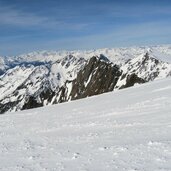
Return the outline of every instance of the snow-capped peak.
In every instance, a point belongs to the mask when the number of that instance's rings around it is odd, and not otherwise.
[[[106,92],[131,86],[167,77],[171,75],[171,64],[167,62],[171,59],[171,46],[155,46],[151,47],[142,47],[120,48],[109,48],[85,51],[56,51],[47,52],[49,51],[35,52],[14,57],[0,57],[0,114],[9,111],[14,111],[58,103],[99,94]]]

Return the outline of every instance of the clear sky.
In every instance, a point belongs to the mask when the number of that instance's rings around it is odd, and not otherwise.
[[[171,44],[171,0],[0,0],[0,55],[16,55],[21,53],[25,53],[37,50],[60,50],[64,49],[68,50],[81,49],[90,49],[108,47],[114,47],[140,45]]]

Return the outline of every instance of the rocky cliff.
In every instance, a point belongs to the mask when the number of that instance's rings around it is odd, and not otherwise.
[[[16,60],[12,63],[11,61],[1,66],[0,85],[0,113],[16,111],[49,105],[60,103],[68,101],[87,97],[119,89],[125,88],[157,79],[164,78],[171,75],[171,64],[161,61],[148,51],[136,57],[128,59],[126,58],[125,62],[118,62],[114,63],[104,55],[100,54],[87,59],[80,57],[76,57],[70,54],[60,59],[52,61],[30,61]]]

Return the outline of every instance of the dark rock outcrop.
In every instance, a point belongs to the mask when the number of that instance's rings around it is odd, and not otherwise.
[[[140,78],[134,73],[130,75],[127,75],[126,82],[126,84],[121,86],[119,89],[121,89],[129,87],[134,86],[134,84],[138,83],[139,84],[145,83],[146,81],[144,79]]]
[[[155,80],[157,78],[163,77],[164,74],[166,77],[169,76],[169,72],[170,68],[168,63],[160,61],[159,59],[156,59],[147,52],[143,55],[141,55],[126,62],[126,64],[121,67],[122,73],[115,87],[115,89],[121,89],[126,88],[132,86],[137,83],[140,84],[151,81]]]
[[[85,65],[84,69],[79,72],[76,79],[73,82],[72,90],[70,96],[72,101],[73,100],[83,98],[89,96],[100,94],[111,91],[113,90],[121,73],[118,67],[112,63],[111,63],[106,59],[108,58],[102,58],[106,60],[102,60],[101,56],[100,58],[96,57],[92,57],[89,61],[87,65]]]
[[[146,54],[130,60],[125,63],[122,67],[120,67],[114,64],[105,56],[101,54],[99,57],[95,56],[89,59],[88,61],[83,58],[78,59],[71,55],[69,55],[63,59],[47,65],[41,64],[36,67],[32,65],[28,66],[23,65],[22,67],[18,66],[13,69],[1,78],[1,83],[0,88],[5,89],[1,92],[5,93],[8,89],[5,87],[7,83],[9,88],[14,87],[6,81],[9,78],[14,78],[16,73],[29,72],[28,76],[19,84],[7,95],[0,99],[0,114],[12,111],[16,111],[34,108],[44,106],[51,104],[55,104],[73,100],[79,99],[112,91],[115,89],[121,89],[133,86],[136,84],[141,84],[146,82],[151,81],[160,76],[160,72],[165,71],[165,75],[167,76],[171,75],[168,64],[151,57],[146,52]]]
[[[94,56],[85,65],[83,69],[79,71],[76,78],[72,81],[66,81],[65,85],[60,88],[59,90],[56,94],[56,98],[53,104],[65,102],[70,100],[74,100],[84,98],[90,96],[101,94],[106,92],[113,91],[114,87],[116,84],[121,74],[119,67],[110,62],[107,58],[103,56],[98,57]]]

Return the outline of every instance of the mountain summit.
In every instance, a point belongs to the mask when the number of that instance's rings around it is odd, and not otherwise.
[[[171,75],[171,66],[170,62],[171,52],[171,46],[158,46],[154,47],[125,48],[111,49],[103,49],[91,51],[51,52],[36,52],[25,55],[7,58],[3,57],[0,58],[0,94],[1,92],[0,101],[0,113],[16,111],[38,107],[55,104],[59,103],[91,96],[140,84],[158,79],[165,78]]]

